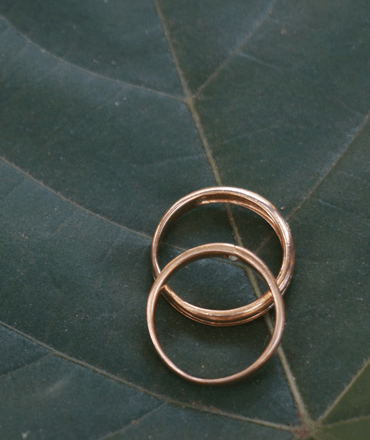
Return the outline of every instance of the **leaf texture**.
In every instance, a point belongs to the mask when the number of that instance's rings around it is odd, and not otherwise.
[[[3,439],[75,438],[100,440],[137,438],[168,439],[236,438],[270,440],[340,440],[368,438],[370,407],[367,389],[370,350],[368,334],[369,300],[370,137],[369,7],[365,1],[239,1],[128,0],[46,1],[0,0],[0,90],[1,94],[0,143],[0,322],[0,387],[1,391],[0,434]],[[286,328],[280,350],[258,375],[235,385],[219,388],[202,388],[182,381],[165,368],[152,347],[145,324],[146,299],[151,286],[150,241],[158,221],[172,203],[193,190],[218,184],[241,187],[260,193],[278,207],[291,225],[297,253],[295,276],[284,298],[287,311]],[[271,318],[235,328],[211,328],[189,321],[161,300],[157,312],[158,334],[165,348],[178,365],[193,374],[212,377],[238,372],[256,359],[268,342]],[[266,223],[246,210],[215,205],[197,209],[180,218],[165,236],[160,257],[162,265],[185,248],[211,241],[238,242],[257,252],[277,274],[281,260],[280,244]],[[200,261],[180,271],[170,282],[185,299],[210,308],[231,308],[251,301],[266,288],[259,278],[253,288],[238,264],[228,260]]]

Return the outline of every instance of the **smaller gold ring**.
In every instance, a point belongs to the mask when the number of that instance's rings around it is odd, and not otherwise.
[[[198,206],[216,203],[224,203],[235,204],[249,209],[258,214],[268,222],[277,234],[283,250],[283,258],[282,265],[276,280],[280,291],[283,295],[289,284],[293,273],[295,257],[293,241],[289,227],[278,211],[268,200],[257,194],[243,189],[230,187],[212,187],[195,191],[177,201],[165,214],[160,221],[153,236],[151,254],[154,277],[158,277],[161,271],[158,261],[158,250],[161,238],[171,223],[188,211]],[[192,305],[181,298],[168,286],[164,285],[161,292],[174,308],[192,320],[212,326],[227,326],[238,325],[255,319],[267,312],[273,306],[273,299],[270,291],[265,292],[262,296],[250,304],[229,310],[213,310]]]
[[[186,251],[176,257],[169,263],[165,267],[155,281],[149,294],[147,305],[147,323],[150,336],[154,346],[161,358],[167,366],[177,374],[186,380],[197,384],[208,385],[217,385],[233,383],[253,373],[269,360],[280,342],[283,331],[285,317],[283,300],[275,279],[272,274],[262,261],[256,255],[244,248],[230,244],[218,243],[212,243],[199,246]],[[261,274],[269,286],[275,306],[275,327],[270,341],[260,357],[251,365],[240,372],[224,377],[212,379],[199,378],[186,373],[174,364],[165,353],[157,338],[155,323],[155,309],[163,286],[170,276],[186,264],[200,259],[221,256],[233,256],[250,265]]]

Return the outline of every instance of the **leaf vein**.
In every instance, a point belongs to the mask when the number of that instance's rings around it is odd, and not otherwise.
[[[239,51],[238,56],[245,58],[246,58],[259,64],[261,64],[265,66],[270,67],[277,70],[281,70],[281,68],[271,63],[266,62],[250,55],[246,53],[240,52]]]
[[[119,80],[103,75],[79,66],[72,63],[61,58],[49,51],[40,46],[24,34],[18,29],[4,16],[0,14],[0,19],[5,21],[9,29],[12,29],[22,38],[29,44],[64,65],[74,69],[88,74],[95,77],[121,85],[128,88],[134,88],[142,91],[151,93],[156,94],[163,97],[182,102],[185,102],[182,98],[163,92],[147,87],[142,86]],[[4,31],[0,36],[4,35]]]
[[[168,25],[160,7],[158,0],[153,0],[156,10],[164,31],[172,58],[179,76],[180,81],[184,91],[185,99],[199,134],[201,142],[203,146],[217,185],[222,186],[220,174],[216,163],[212,155],[212,151],[195,105],[195,97],[192,95],[184,74],[182,71],[176,52],[172,44]],[[289,386],[296,404],[302,422],[311,428],[312,422],[299,391],[287,360],[281,346],[277,351],[282,366]],[[230,208],[228,205],[225,205],[226,212],[237,244],[244,247],[239,232],[238,228]],[[257,281],[251,269],[247,268],[245,272],[250,282],[257,297],[261,295],[258,286]],[[269,10],[270,11],[277,0],[274,0]],[[269,316],[266,321],[269,328]]]
[[[198,89],[194,97],[198,97],[201,93],[220,73],[220,72],[226,68],[234,57],[239,54],[246,43],[252,38],[255,33],[268,18],[278,0],[273,0],[270,4],[268,8],[266,13],[256,22],[253,28],[236,47],[223,62],[208,78]]]
[[[355,375],[343,390],[337,397],[320,418],[320,421],[323,422],[338,404],[351,388],[355,382],[361,375],[370,364],[370,357]]]
[[[365,117],[363,121],[360,125],[347,144],[337,156],[330,166],[328,167],[326,171],[321,178],[316,183],[313,187],[306,195],[302,200],[291,212],[286,218],[288,220],[295,216],[296,214],[310,198],[314,193],[321,185],[330,174],[331,174],[338,164],[346,154],[354,143],[365,127],[370,117],[370,111]]]
[[[35,361],[21,367],[15,369],[3,375],[0,375],[0,381],[20,371],[25,370],[30,367],[35,365],[45,360],[50,357],[54,356],[54,353],[50,353],[42,357]]]
[[[168,403],[163,403],[163,404],[143,415],[143,416],[136,420],[134,420],[129,423],[120,429],[114,432],[110,433],[103,437],[97,440],[108,440],[117,434],[122,434],[130,428],[130,427],[139,425],[147,418],[158,412],[164,407],[168,405]]]
[[[122,377],[118,376],[86,362],[75,358],[57,350],[17,329],[0,320],[0,325],[47,349],[52,352],[52,354],[75,364],[81,366],[124,385],[128,386],[138,391],[159,399],[166,403],[172,404],[176,406],[193,409],[203,412],[222,416],[237,420],[244,421],[273,428],[291,432],[295,429],[294,427],[263,420],[248,417],[219,410],[191,403],[182,402],[158,393],[153,392]]]
[[[368,185],[370,184],[370,181],[358,176],[354,175],[354,174],[342,171],[339,171],[340,174],[343,174],[356,180],[358,180]]]
[[[359,421],[366,420],[370,420],[370,415],[366,415],[368,416],[362,416],[350,419],[343,420],[333,423],[329,424],[325,424],[324,427],[331,427],[346,424],[346,423],[351,424]]]
[[[120,224],[113,221],[107,218],[93,212],[71,200],[65,197],[61,194],[52,189],[36,179],[28,173],[0,155],[0,161],[11,167],[16,171],[21,174],[26,178],[61,199],[61,200],[90,215],[97,218],[102,221],[108,223],[125,231],[134,234],[151,241],[152,237],[142,232],[132,229]]]

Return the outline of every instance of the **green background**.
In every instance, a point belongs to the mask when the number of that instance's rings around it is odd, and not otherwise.
[[[0,439],[123,439],[368,440],[370,431],[369,255],[370,251],[370,18],[368,1],[218,0],[37,0],[0,0],[0,300]],[[194,190],[213,185],[237,186],[259,193],[274,204],[291,225],[297,256],[293,281],[285,296],[286,325],[280,349],[260,373],[232,386],[204,388],[187,383],[168,371],[155,352],[146,329],[145,306],[151,285],[150,240],[159,219],[176,200]],[[159,337],[170,356],[186,371],[209,378],[238,372],[256,359],[267,343],[274,316],[233,328],[212,328],[187,320],[161,299],[156,317]],[[186,248],[212,241],[238,242],[258,253],[277,275],[281,261],[280,244],[265,221],[245,210],[214,205],[185,214],[165,235],[160,257],[162,264]],[[228,308],[248,303],[265,287],[258,281],[254,290],[238,264],[220,260],[205,260],[191,265],[174,276],[173,283],[181,297],[205,307]]]

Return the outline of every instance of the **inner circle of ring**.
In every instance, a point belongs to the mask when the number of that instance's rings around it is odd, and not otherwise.
[[[283,250],[283,258],[282,265],[276,280],[280,292],[284,294],[292,278],[295,259],[295,254],[292,236],[288,225],[274,206],[268,200],[257,194],[243,189],[230,187],[212,187],[195,191],[177,201],[166,213],[159,222],[152,240],[151,255],[154,274],[155,279],[161,272],[158,261],[158,250],[161,238],[165,231],[175,220],[188,211],[198,206],[215,203],[224,203],[235,204],[249,209],[258,214],[268,222],[278,236]],[[162,293],[174,308],[192,320],[212,326],[227,326],[238,325],[255,319],[267,312],[273,305],[273,297],[271,291],[267,291],[259,298],[252,303],[241,307],[227,310],[215,310],[198,307],[187,302],[178,296],[168,285],[162,287]]]
[[[147,323],[150,336],[154,346],[161,358],[168,367],[184,379],[190,382],[205,385],[219,385],[233,383],[253,373],[266,363],[273,354],[279,343],[283,332],[285,318],[284,305],[281,294],[278,288],[275,278],[266,266],[256,255],[244,248],[230,244],[220,243],[212,243],[199,246],[186,251],[179,255],[167,264],[155,281],[149,294],[147,305]],[[261,274],[269,286],[272,295],[276,313],[274,330],[269,343],[259,358],[251,365],[245,369],[235,374],[229,376],[213,379],[206,379],[193,376],[186,373],[174,364],[165,353],[157,338],[155,323],[155,309],[163,286],[167,279],[183,266],[191,262],[204,258],[208,258],[221,255],[234,256],[249,264]]]

